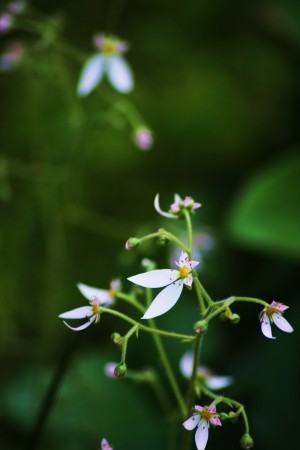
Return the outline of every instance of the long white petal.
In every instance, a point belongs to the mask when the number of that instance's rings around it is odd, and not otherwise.
[[[150,319],[161,315],[165,313],[171,309],[175,305],[179,298],[182,292],[183,286],[182,280],[178,280],[177,282],[173,283],[162,290],[155,298],[148,309],[145,313],[142,319]]]
[[[96,54],[87,60],[84,66],[80,75],[79,82],[77,88],[77,94],[81,96],[85,96],[89,94],[97,85],[100,82],[105,70],[105,61],[104,57],[100,54]]]
[[[109,57],[108,61],[107,72],[108,77],[113,87],[117,90],[122,93],[128,93],[133,89],[134,85],[133,75],[131,70],[129,66],[125,60],[119,55],[114,55],[116,56]]]
[[[266,313],[262,316],[261,321],[261,330],[264,335],[268,338],[275,339],[275,337],[273,337],[272,333],[270,320]]]
[[[136,275],[128,278],[129,281],[143,287],[150,288],[157,288],[164,287],[176,281],[179,277],[179,273],[177,270],[167,269],[157,269],[159,270],[154,270]]]
[[[178,217],[172,214],[166,212],[162,210],[161,210],[159,202],[159,194],[156,194],[154,202],[154,206],[157,212],[161,215],[168,218],[174,219],[178,219]]]
[[[190,377],[192,373],[193,363],[193,353],[191,352],[186,352],[183,356],[180,361],[180,369],[183,375],[187,378],[189,378]]]
[[[290,333],[294,331],[293,329],[287,320],[279,313],[275,313],[272,317],[276,326],[280,329],[285,332]]]
[[[84,297],[90,301],[94,300],[96,298],[100,300],[100,304],[108,304],[112,303],[113,298],[109,296],[108,290],[101,289],[89,286],[82,283],[78,283],[77,286],[79,290]]]
[[[221,389],[226,387],[232,384],[233,382],[233,377],[229,376],[209,376],[206,381],[206,384],[208,388],[215,390]]]
[[[93,315],[92,307],[90,306],[84,306],[69,311],[61,314],[57,317],[64,319],[80,319],[90,317]]]
[[[90,318],[89,321],[80,326],[76,327],[74,327],[70,326],[67,322],[64,321],[63,323],[69,328],[72,330],[76,331],[80,331],[88,327],[89,326],[96,320],[97,316],[95,315]]]
[[[206,446],[208,439],[208,428],[209,426],[207,421],[203,420],[202,420],[199,425],[197,430],[195,434],[195,442],[198,450],[204,450]]]
[[[183,423],[184,428],[189,431],[192,430],[199,424],[200,420],[200,416],[197,414],[193,414],[192,416]]]

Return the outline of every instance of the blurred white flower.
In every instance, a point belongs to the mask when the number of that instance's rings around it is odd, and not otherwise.
[[[78,95],[85,96],[89,94],[100,82],[105,74],[113,87],[118,91],[122,93],[128,93],[134,88],[134,81],[132,72],[128,64],[122,55],[128,48],[126,43],[115,38],[102,35],[96,35],[94,38],[94,44],[99,51],[88,59],[85,64],[80,75],[77,91]]]
[[[219,376],[215,375],[207,368],[203,366],[199,366],[197,369],[197,375],[208,388],[213,390],[217,390],[225,388],[233,383],[233,377],[229,376]],[[193,361],[193,352],[186,352],[183,356],[180,361],[180,369],[182,373],[186,378],[190,378],[192,373]]]

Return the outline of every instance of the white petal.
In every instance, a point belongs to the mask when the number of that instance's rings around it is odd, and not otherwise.
[[[211,376],[206,380],[206,384],[208,388],[215,390],[221,389],[226,387],[232,384],[233,382],[233,377],[229,376]]]
[[[276,326],[283,331],[290,333],[294,331],[293,329],[287,320],[279,313],[275,313],[272,317]]]
[[[103,56],[98,53],[87,60],[81,72],[77,90],[78,95],[85,96],[89,94],[97,85],[101,80],[103,76],[105,68],[105,60]]]
[[[90,306],[84,306],[69,311],[61,314],[57,317],[64,319],[78,319],[90,317],[93,315],[92,307]]]
[[[206,446],[208,438],[208,422],[204,420],[202,420],[199,425],[197,430],[195,434],[195,442],[198,450],[204,450]]]
[[[155,195],[154,206],[157,212],[161,215],[168,218],[174,219],[178,219],[178,217],[172,214],[165,212],[162,210],[161,210],[159,202],[159,194]]]
[[[188,352],[184,354],[180,361],[180,369],[183,375],[187,378],[189,378],[190,377],[192,373],[193,361],[193,354],[192,352]]]
[[[110,81],[113,87],[120,92],[124,93],[128,93],[133,89],[134,85],[133,76],[130,68],[126,61],[119,55],[114,55],[116,56],[109,57],[107,70],[107,74]]]
[[[113,300],[111,296],[109,296],[108,290],[105,290],[89,286],[82,283],[78,283],[77,286],[83,296],[90,301],[91,301],[96,298],[100,300],[100,304],[108,304],[112,303]]]
[[[76,327],[73,327],[69,325],[65,321],[63,322],[66,326],[72,330],[76,331],[80,331],[86,328],[92,324],[96,319],[98,317],[95,315],[90,318],[89,321],[80,326]]]
[[[180,257],[179,260],[179,265],[180,267],[187,266],[187,265],[189,261],[188,254],[186,252],[182,252]]]
[[[183,284],[181,280],[178,281],[168,286],[159,293],[153,301],[148,309],[145,313],[142,319],[150,319],[161,315],[165,313],[171,309],[175,305],[179,298],[181,294],[183,288]]]
[[[195,414],[193,415],[183,423],[184,428],[189,431],[192,430],[199,424],[200,420],[200,416],[197,414]]]
[[[128,280],[140,286],[148,288],[157,288],[166,286],[176,281],[179,277],[179,273],[177,270],[167,269],[157,269],[159,270],[154,270],[136,275],[128,278]]]
[[[261,330],[264,335],[268,338],[275,339],[272,335],[271,325],[270,320],[266,313],[265,312],[261,318]]]
[[[178,204],[182,202],[182,198],[177,194],[175,194],[174,197],[174,203],[177,203]]]

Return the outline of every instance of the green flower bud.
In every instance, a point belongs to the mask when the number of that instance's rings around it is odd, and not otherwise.
[[[242,437],[240,441],[241,447],[245,449],[249,449],[253,447],[254,443],[253,439],[252,438],[249,434],[245,433]]]
[[[200,334],[204,334],[206,331],[208,326],[208,322],[205,320],[200,320],[202,321],[198,321],[194,326],[194,329],[195,333]]]
[[[130,251],[131,250],[138,247],[140,244],[140,239],[139,239],[135,237],[130,237],[127,241],[125,245],[126,250]]]
[[[221,412],[219,415],[220,419],[222,422],[228,419],[229,419],[229,415],[227,413]]]
[[[226,312],[224,311],[219,314],[219,319],[222,321],[226,321],[228,320],[228,316]]]
[[[124,377],[126,373],[127,368],[125,363],[121,363],[117,365],[114,370],[114,375],[119,378]]]
[[[237,314],[232,314],[229,318],[230,322],[235,325],[239,323],[240,321],[240,316]]]
[[[118,333],[114,332],[113,334],[112,332],[111,338],[112,342],[119,346],[123,344],[124,338]]]
[[[228,415],[228,417],[231,421],[232,423],[236,423],[238,421],[238,417],[234,411],[230,411]]]

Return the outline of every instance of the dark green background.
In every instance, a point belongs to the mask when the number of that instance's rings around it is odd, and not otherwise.
[[[214,298],[219,299],[236,294],[281,301],[291,307],[286,315],[296,331],[290,336],[275,329],[276,341],[267,340],[260,332],[258,319],[259,307],[241,304],[233,309],[243,317],[238,327],[216,321],[205,337],[203,362],[219,373],[233,375],[237,383],[226,392],[246,405],[256,449],[277,449],[297,447],[299,308],[300,208],[299,100],[300,8],[297,0],[275,1],[130,1],[45,1],[35,2],[36,8],[45,15],[41,20],[60,30],[48,45],[39,46],[35,35],[18,31],[0,37],[2,49],[13,37],[24,40],[28,54],[17,70],[1,75],[0,198],[0,269],[1,435],[4,449],[25,449],[44,395],[59,362],[73,341],[74,351],[37,448],[84,450],[97,448],[103,435],[118,449],[167,449],[170,435],[179,442],[176,429],[169,431],[150,388],[118,380],[107,380],[103,374],[103,365],[110,360],[118,360],[120,354],[108,338],[113,331],[126,332],[124,324],[103,316],[100,325],[75,336],[57,317],[61,312],[81,305],[83,300],[74,285],[79,281],[105,288],[112,277],[121,276],[127,290],[126,277],[141,271],[139,261],[144,255],[156,258],[162,268],[168,264],[168,248],[146,246],[134,253],[125,253],[124,244],[128,236],[145,234],[169,223],[155,213],[152,205],[155,194],[160,191],[163,208],[171,203],[174,192],[192,196],[204,205],[193,221],[196,227],[211,227],[217,245],[198,272],[202,281]],[[86,99],[78,99],[75,94],[82,54],[92,54],[91,37],[95,31],[113,32],[131,43],[127,58],[135,72],[136,90],[128,96],[154,131],[155,144],[151,152],[141,152],[133,146],[131,130],[106,100],[120,99],[105,82]],[[187,291],[172,311],[159,320],[162,327],[189,332],[197,317],[196,302]],[[129,342],[128,366],[136,369],[159,363],[151,340],[141,333],[138,342]],[[208,448],[238,449],[243,426],[239,423],[211,431]],[[180,357],[188,345],[166,341],[176,373]],[[76,48],[75,57],[61,50],[66,42]]]

